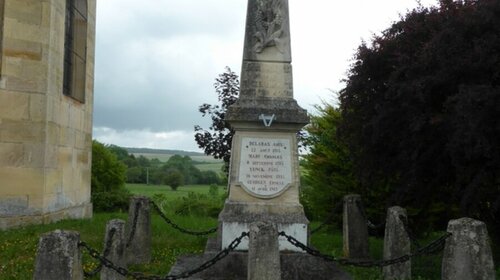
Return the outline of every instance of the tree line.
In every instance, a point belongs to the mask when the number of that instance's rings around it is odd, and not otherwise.
[[[210,170],[201,171],[195,166],[200,162],[193,161],[190,156],[173,155],[165,162],[161,162],[158,158],[149,159],[141,155],[137,157],[133,154],[131,154],[124,148],[114,145],[105,145],[111,152],[116,155],[118,161],[125,165],[126,169],[126,183],[134,183],[158,185],[167,185],[176,190],[180,185],[211,184],[221,184],[222,180],[217,172]]]

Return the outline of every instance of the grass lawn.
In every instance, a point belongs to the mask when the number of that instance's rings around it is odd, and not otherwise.
[[[33,271],[37,245],[40,235],[56,229],[73,230],[80,232],[82,240],[98,250],[102,250],[106,222],[113,218],[127,219],[127,213],[95,213],[93,219],[83,220],[70,220],[48,225],[36,225],[14,230],[0,231],[0,279],[5,280],[31,279]],[[141,271],[161,275],[165,275],[181,254],[202,254],[206,241],[206,237],[199,237],[183,234],[166,224],[158,215],[154,214],[152,218],[152,263],[130,267],[134,271]],[[189,203],[196,203],[199,197],[187,194],[192,192],[202,195],[203,199],[210,199],[209,186],[182,186],[176,192],[165,186],[151,186],[134,184],[126,187],[134,193],[152,197],[154,194],[161,193],[166,197],[168,201],[176,202],[188,199]],[[311,236],[312,245],[323,253],[338,257],[342,256],[342,238],[340,229],[326,228]],[[170,207],[166,207],[166,215],[178,225],[191,230],[202,231],[215,227],[217,223],[216,218],[206,217],[206,212],[202,211],[200,215],[176,215]],[[417,258],[413,260],[414,279],[421,280],[429,280],[440,279],[440,255]],[[365,268],[343,267],[357,280],[375,280],[382,279],[381,268]],[[370,249],[373,259],[380,259],[382,255],[383,240],[377,238],[370,238]],[[84,269],[88,271],[96,267],[98,263],[86,254],[82,255],[84,259]],[[437,233],[426,240],[422,240],[420,244],[425,244],[441,235]],[[316,228],[320,223],[312,222],[311,228]],[[203,203],[192,207],[205,207]],[[497,269],[497,279],[500,275],[500,269]],[[220,191],[219,196],[225,195]],[[176,203],[167,203],[172,206]]]
[[[75,220],[65,221],[49,225],[30,226],[20,229],[4,231],[0,231],[0,279],[7,280],[32,279],[37,245],[41,234],[52,231],[56,229],[73,230],[80,232],[81,239],[100,251],[103,246],[105,230],[105,226],[108,220],[118,218],[126,220],[128,215],[124,213],[96,213],[92,219],[84,220]],[[202,253],[206,242],[206,237],[199,237],[182,234],[168,225],[157,215],[152,216],[152,260],[151,264],[133,266],[131,270],[163,275],[167,274],[179,255],[197,253]],[[203,217],[182,217],[175,217],[174,222],[188,229],[203,230],[215,227],[217,223],[216,219]],[[85,253],[83,253],[84,269],[89,272],[99,264]]]

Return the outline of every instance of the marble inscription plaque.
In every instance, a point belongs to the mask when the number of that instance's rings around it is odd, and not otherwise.
[[[291,151],[291,146],[290,139],[259,138],[243,137],[241,147],[241,156],[239,170],[239,182],[245,190],[256,197],[267,198],[271,198],[277,196],[283,192],[292,182]]]

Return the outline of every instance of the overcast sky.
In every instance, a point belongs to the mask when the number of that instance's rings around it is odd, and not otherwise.
[[[240,76],[247,0],[105,0],[97,2],[97,31],[95,71],[94,124],[93,137],[101,142],[128,147],[143,147],[200,151],[195,142],[193,128],[197,123],[207,128],[210,122],[197,111],[200,104],[207,103],[214,104],[218,101],[213,87],[214,79],[228,66]],[[290,11],[294,86],[294,97],[302,107],[314,114],[313,106],[324,100],[334,103],[334,98],[329,90],[339,91],[355,51],[362,41],[369,41],[373,34],[379,34],[409,9],[413,9],[418,5],[416,0],[289,0]],[[436,4],[436,0],[422,0],[421,5],[427,6]]]

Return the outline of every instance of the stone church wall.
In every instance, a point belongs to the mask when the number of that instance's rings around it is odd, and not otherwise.
[[[3,15],[1,39],[0,98],[0,229],[8,228],[35,223],[45,223],[67,218],[82,218],[91,217],[90,189],[94,66],[95,40],[95,22],[96,0],[88,0],[88,11],[86,87],[85,91],[86,101],[82,103],[63,94],[65,22],[66,0],[0,0],[0,11]]]

